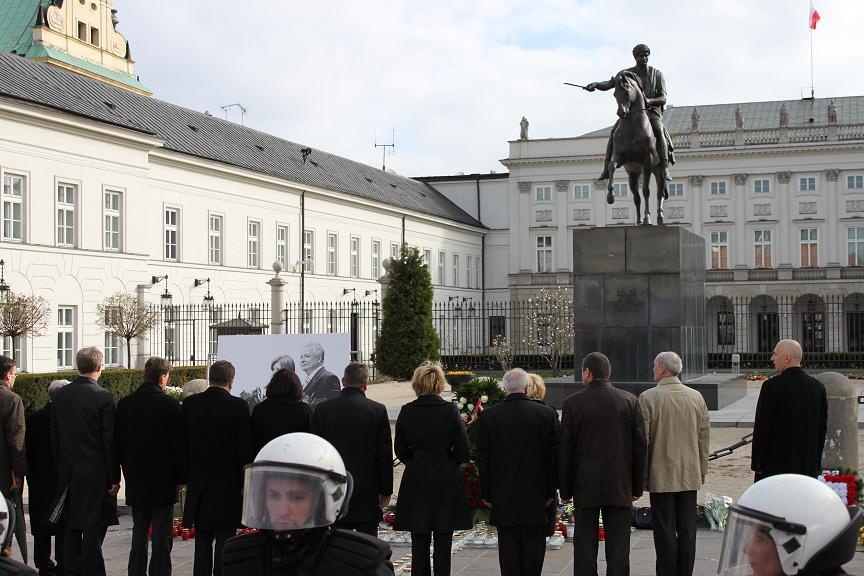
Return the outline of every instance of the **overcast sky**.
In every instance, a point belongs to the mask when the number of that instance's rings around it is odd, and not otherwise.
[[[507,141],[518,138],[521,116],[529,118],[531,139],[575,136],[612,124],[615,108],[611,93],[590,93],[562,85],[608,79],[616,71],[632,65],[631,48],[645,42],[652,50],[651,63],[665,73],[671,105],[697,105],[799,98],[810,81],[810,37],[807,0],[446,0],[418,1],[113,0],[120,19],[119,30],[129,39],[139,78],[162,100],[225,117],[219,106],[240,102],[246,107],[245,124],[286,139],[380,167],[382,149],[373,148],[374,141],[390,143],[395,118],[395,155],[387,159],[387,167],[408,176],[507,171],[498,161],[508,155]],[[816,97],[864,95],[861,37],[864,32],[864,6],[860,0],[815,0],[822,18],[813,34]],[[235,108],[228,119],[240,123],[240,114]]]

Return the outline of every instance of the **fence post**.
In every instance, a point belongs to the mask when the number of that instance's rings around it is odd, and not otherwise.
[[[285,297],[284,286],[288,283],[279,275],[284,268],[280,262],[274,261],[272,267],[276,275],[266,283],[271,286],[271,305],[270,334],[281,334],[285,333],[285,327],[281,316],[285,307]]]
[[[130,367],[138,368],[142,368],[150,356],[150,351],[149,334],[152,330],[152,328],[137,338],[135,348],[135,362],[129,362]],[[151,284],[139,284],[136,288],[136,296],[139,303],[146,303],[146,296],[151,288]],[[162,323],[157,323],[157,327]]]

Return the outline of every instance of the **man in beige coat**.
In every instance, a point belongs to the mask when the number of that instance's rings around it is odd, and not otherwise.
[[[661,352],[654,360],[653,371],[657,386],[644,392],[639,398],[648,444],[648,457],[646,469],[646,488],[650,493],[657,576],[691,576],[695,562],[697,491],[704,482],[707,466],[709,439],[709,419],[707,407],[701,394],[681,383],[679,376],[684,368],[681,358],[675,352]]]

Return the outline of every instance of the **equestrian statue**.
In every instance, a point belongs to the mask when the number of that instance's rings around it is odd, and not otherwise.
[[[610,134],[600,180],[607,180],[607,204],[614,204],[613,179],[616,168],[623,166],[629,176],[629,185],[636,208],[636,225],[651,225],[649,202],[650,196],[650,175],[654,174],[657,190],[657,224],[663,224],[663,201],[668,198],[667,182],[671,180],[667,166],[674,163],[673,147],[668,133],[663,125],[662,117],[666,99],[666,89],[664,77],[659,70],[648,65],[650,50],[645,44],[638,44],[633,50],[636,66],[623,70],[607,81],[590,83],[583,88],[590,92],[597,90],[605,91],[613,89],[618,108],[617,112],[618,118]],[[642,195],[645,201],[644,214],[640,214],[640,176]]]

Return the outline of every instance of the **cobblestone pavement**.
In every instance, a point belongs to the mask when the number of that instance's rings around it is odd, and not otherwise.
[[[131,517],[127,515],[121,517],[120,525],[109,529],[103,549],[109,576],[125,575],[131,539]],[[466,548],[455,554],[452,563],[452,575],[499,574],[497,549],[476,549]],[[696,566],[693,573],[697,576],[712,576],[716,573],[723,533],[700,529],[697,534]],[[636,530],[631,536],[631,576],[654,576],[655,555],[651,531]],[[566,543],[560,550],[547,550],[543,571],[543,575],[572,575],[572,544]],[[176,539],[172,553],[173,573],[177,576],[191,576],[194,542]],[[854,560],[844,568],[851,574],[864,574],[864,553],[859,552]],[[392,557],[394,561],[410,553],[410,546],[394,546]],[[601,541],[598,556],[598,574],[606,574],[603,545]],[[13,545],[13,556],[19,559],[17,546]],[[28,545],[32,553],[32,539]]]

